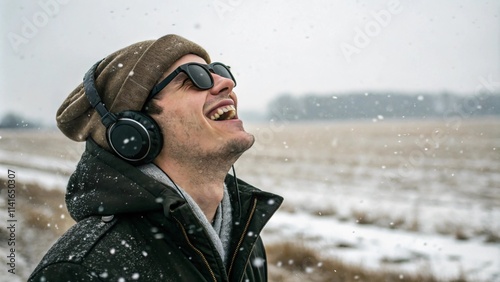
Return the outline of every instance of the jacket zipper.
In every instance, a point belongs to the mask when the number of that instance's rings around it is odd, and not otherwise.
[[[234,253],[232,258],[228,273],[228,276],[229,278],[233,267],[234,262],[239,249],[247,233],[248,228],[251,220],[256,209],[257,201],[257,200],[255,197],[252,209],[249,217],[247,221],[243,232],[237,245]]]
[[[200,255],[203,261],[207,267],[211,275],[214,282],[217,282],[217,280],[213,271],[205,257],[202,252],[198,249],[191,243],[187,234],[183,226],[180,221],[176,218],[174,216],[174,218],[177,222],[181,228],[181,229],[188,244],[194,251]]]

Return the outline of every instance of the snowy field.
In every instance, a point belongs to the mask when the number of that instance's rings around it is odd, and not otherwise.
[[[280,194],[286,198],[283,206],[269,224],[263,235],[264,240],[268,245],[285,241],[296,242],[314,249],[323,257],[337,258],[343,261],[368,268],[390,270],[400,273],[403,282],[406,274],[420,272],[431,273],[443,281],[463,276],[467,281],[500,281],[500,119],[436,121],[393,121],[380,119],[365,122],[294,123],[283,122],[246,125],[247,129],[257,137],[257,143],[235,164],[237,176],[262,189]],[[48,247],[73,223],[65,211],[63,196],[66,182],[81,154],[84,144],[71,142],[57,132],[21,131],[0,131],[0,178],[5,182],[9,169],[16,172],[16,275],[10,274],[8,265],[10,252],[7,239],[12,235],[5,227],[0,231],[1,281],[24,281]],[[6,184],[3,182],[0,200],[0,221],[6,226],[8,218]],[[312,268],[307,270],[312,276],[316,269]]]

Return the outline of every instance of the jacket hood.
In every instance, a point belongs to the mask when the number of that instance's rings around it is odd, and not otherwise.
[[[97,145],[93,140],[89,139],[86,144],[86,148],[76,169],[69,179],[66,195],[66,205],[72,218],[78,221],[90,216],[100,216],[133,213],[140,213],[161,210],[168,210],[186,202],[169,187],[147,176],[135,167],[123,161]]]

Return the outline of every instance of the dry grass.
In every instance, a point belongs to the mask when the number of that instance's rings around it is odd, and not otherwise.
[[[18,209],[16,210],[22,214],[24,227],[39,230],[50,230],[57,236],[61,235],[74,224],[74,222],[68,213],[65,204],[64,192],[56,189],[49,190],[34,183],[28,183],[16,188],[16,198]],[[0,179],[1,183],[5,183],[5,179]]]
[[[35,184],[27,184],[21,190],[20,196],[25,205],[30,205],[31,209],[24,212],[26,216],[26,225],[32,228],[38,229],[53,230],[54,233],[59,236],[61,235],[75,223],[68,213],[65,205],[64,192],[57,190],[47,190]]]
[[[420,231],[419,227],[420,225],[418,221],[414,215],[413,219],[412,219],[400,214],[395,214],[392,212],[382,212],[380,211],[376,212],[359,209],[351,209],[351,218],[353,218],[357,224],[366,225],[373,225],[381,227],[392,229],[396,229],[408,231],[416,232]]]
[[[26,265],[23,265],[24,275],[28,275],[33,268],[38,264],[43,255],[58,238],[75,223],[69,215],[65,207],[64,192],[56,189],[51,190],[41,187],[37,184],[29,183],[22,184],[18,183],[19,187],[16,187],[16,215],[20,232],[17,233],[16,244],[18,252],[17,255],[26,261]],[[8,233],[0,232],[0,241],[6,240]],[[3,187],[7,187],[5,179],[0,178]]]
[[[397,169],[400,163],[398,156],[408,157],[414,151],[422,151],[427,158],[444,159],[450,158],[460,160],[483,159],[494,159],[491,149],[499,144],[495,140],[500,135],[499,120],[494,119],[490,120],[485,120],[465,120],[458,126],[441,121],[388,121],[376,123],[362,122],[341,122],[305,124],[286,123],[278,126],[270,124],[254,125],[248,128],[256,137],[256,142],[253,148],[241,158],[245,159],[254,159],[261,162],[269,163],[280,162],[289,164],[299,162],[313,162],[317,164],[334,165],[345,165],[349,167],[363,166],[375,166],[384,165],[387,169],[392,168]],[[346,176],[363,177],[363,173],[351,175],[346,170]],[[298,176],[305,176],[303,171],[298,170]],[[464,164],[456,161],[457,169]],[[268,167],[253,167],[253,169],[264,169]],[[488,168],[481,168],[482,172]]]
[[[336,259],[321,257],[317,251],[307,247],[302,242],[285,242],[277,244],[271,245],[267,247],[269,270],[270,281],[279,282],[302,282],[307,281],[314,282],[327,281],[350,282],[361,282],[365,281],[374,282],[389,282],[396,281],[419,282],[430,282],[441,281],[432,274],[425,271],[421,271],[416,274],[407,274],[392,272],[384,269],[376,270],[367,269],[362,266],[358,265],[349,264]],[[447,280],[457,282],[466,281],[463,277],[457,277],[459,278]]]

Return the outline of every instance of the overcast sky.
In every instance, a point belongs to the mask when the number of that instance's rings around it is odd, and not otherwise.
[[[395,1],[391,0],[371,1],[276,1],[248,0],[158,1],[38,0],[7,0],[0,2],[1,14],[1,59],[0,112],[15,111],[48,124],[53,122],[55,113],[62,101],[81,81],[84,74],[95,61],[129,44],[171,33],[179,34],[205,47],[214,61],[221,61],[231,65],[238,82],[235,92],[239,95],[240,109],[263,111],[270,100],[283,92],[298,95],[314,92],[327,94],[354,91],[396,90],[408,92],[421,91],[439,92],[448,91],[472,95],[477,87],[488,83],[500,89],[500,1],[457,0],[423,1]]]

